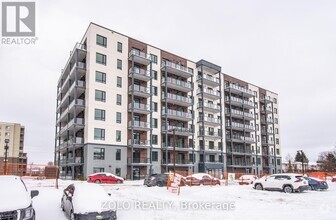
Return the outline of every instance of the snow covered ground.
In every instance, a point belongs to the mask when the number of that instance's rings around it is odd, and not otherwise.
[[[106,191],[112,194],[111,198],[111,202],[104,204],[106,207],[117,208],[117,213],[118,219],[124,220],[137,219],[173,220],[180,219],[186,220],[209,219],[247,219],[251,220],[258,219],[303,219],[307,220],[311,219],[328,220],[336,219],[336,183],[328,182],[330,188],[326,191],[309,191],[301,193],[286,194],[281,192],[257,191],[246,185],[210,186],[181,187],[180,195],[169,192],[165,187],[146,187],[142,185],[144,181],[125,181],[125,184],[119,185],[103,185]],[[36,189],[40,191],[40,196],[33,198],[35,208],[37,215],[37,220],[58,220],[67,219],[60,207],[60,201],[64,188],[73,181],[59,181],[59,189],[55,189],[53,180],[37,180],[23,179],[29,190]]]

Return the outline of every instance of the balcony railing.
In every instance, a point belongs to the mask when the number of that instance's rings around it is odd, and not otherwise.
[[[141,76],[150,78],[151,76],[150,71],[139,68],[134,68],[133,74],[134,73],[135,75],[139,75]],[[130,68],[129,71],[130,75],[132,72],[132,68]]]
[[[197,78],[197,80],[201,80],[202,78],[215,83],[219,84],[220,83],[219,78],[216,78],[205,74],[202,76],[203,75],[198,75]]]
[[[252,107],[254,107],[254,105],[252,101],[249,101],[238,98],[231,96],[231,98],[228,96],[226,96],[225,99],[226,102],[230,102],[230,101],[239,103]]]
[[[134,89],[134,92],[136,92],[148,94],[150,95],[151,91],[150,93],[150,88],[137,85],[133,85]],[[132,85],[129,86],[129,91],[132,91]]]
[[[202,135],[207,136],[218,138],[222,137],[221,136],[221,134],[216,132],[204,131],[199,131],[198,134],[198,136],[204,136]]]
[[[267,118],[267,119],[266,121],[263,117],[261,120],[262,123],[266,123],[266,122],[270,124],[274,123],[273,119],[271,118]]]
[[[184,72],[191,75],[193,74],[192,70],[191,70],[186,67],[182,66],[183,65],[173,63],[169,61],[163,61],[162,63],[162,67],[167,67],[180,71]]]
[[[241,128],[241,129],[250,130],[255,130],[255,127],[251,125],[243,124],[235,122],[230,123],[230,121],[227,121],[226,123],[226,127]]]
[[[273,101],[271,97],[269,96],[264,96],[260,98],[260,101],[263,102],[272,102]]]
[[[133,56],[132,55],[143,58],[144,59],[151,60],[151,56],[150,55],[138,50],[133,49],[129,52],[129,56]]]
[[[175,160],[175,164],[179,165],[177,164],[185,165],[192,164],[192,162],[191,162],[187,159],[180,159],[176,158]],[[174,160],[172,159],[167,159],[169,160],[163,159],[162,160],[162,164],[173,164],[174,162]]]
[[[249,89],[247,89],[243,87],[238,86],[238,85],[233,84],[229,83],[231,84],[226,84],[225,87],[225,89],[232,89],[237,90],[239,91],[250,95],[253,96],[255,95],[253,91]]]
[[[220,106],[215,104],[208,103],[204,103],[203,105],[205,108],[209,108],[215,110],[220,111]],[[198,108],[201,108],[202,106],[202,102],[198,102]]]
[[[221,120],[217,118],[207,117],[200,116],[202,117],[198,117],[198,121],[205,121],[206,122],[220,124],[221,122]]]
[[[129,128],[130,127],[134,126],[133,127],[145,128],[150,129],[150,123],[141,121],[129,121],[128,124]]]
[[[173,132],[173,131],[175,128],[175,132],[188,133],[193,133],[193,130],[191,128],[187,128],[174,126],[168,125],[167,128],[167,130]],[[163,127],[162,125],[162,130],[164,131],[166,130],[164,125]]]
[[[192,99],[188,97],[177,95],[171,93],[167,93],[167,99],[170,99],[182,102],[185,102],[189,104],[192,104]],[[162,92],[162,97],[166,97],[164,95],[164,92]]]
[[[230,114],[237,115],[244,117],[250,118],[254,118],[254,115],[250,113],[245,112],[234,109],[229,110],[229,109],[226,108],[225,111],[226,114]]]
[[[134,139],[133,141],[134,145],[147,146],[151,145],[150,144],[150,140],[142,140]],[[131,145],[132,143],[132,139],[129,139],[128,141],[128,145]]]
[[[169,109],[167,109],[167,114],[171,116],[183,117],[184,118],[192,119],[192,114],[185,112],[178,111]],[[166,114],[165,109],[164,107],[162,110],[162,114],[164,115]]]
[[[197,91],[197,93],[202,93],[211,95],[216,96],[218,96],[219,98],[220,94],[218,91],[209,89],[204,89],[198,88]]]
[[[255,142],[255,139],[250,137],[243,136],[237,135],[231,135],[233,136],[228,135],[227,134],[226,139],[233,139],[242,141]]]
[[[272,108],[270,107],[262,107],[261,110],[262,112],[266,112],[264,111],[268,112],[272,112]]]
[[[168,77],[167,79],[163,78],[162,79],[162,83],[166,83],[165,82],[173,84],[179,86],[184,87],[190,89],[192,89],[192,84],[189,82],[187,82],[183,81]]]
[[[135,103],[134,101],[133,105],[135,110],[136,109],[144,111],[150,111],[150,105],[139,103]],[[129,103],[129,109],[132,109],[132,103]]]
[[[268,134],[273,134],[273,129],[262,129],[261,132],[265,134],[267,133]]]

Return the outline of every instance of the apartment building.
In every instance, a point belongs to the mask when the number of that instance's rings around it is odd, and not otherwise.
[[[24,143],[25,127],[20,124],[16,123],[0,122],[0,175],[4,174],[4,173],[12,175],[23,175],[26,173],[27,157],[27,153],[24,153]],[[7,160],[7,166],[5,170],[5,157]],[[7,152],[6,151],[7,146]],[[6,158],[6,152],[7,156]]]
[[[279,125],[278,98],[277,94],[223,73],[220,66],[204,60],[195,62],[95,24],[91,23],[80,43],[75,45],[57,83],[57,99],[55,145],[55,163],[61,167],[60,177],[72,179],[84,177],[96,172],[110,172],[128,179],[139,179],[150,173],[162,173],[174,169],[183,175],[193,172],[207,172],[217,176],[224,172],[261,173],[275,173],[281,171],[281,151]]]

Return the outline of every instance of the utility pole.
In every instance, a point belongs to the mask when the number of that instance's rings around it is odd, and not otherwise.
[[[5,152],[5,160],[4,171],[4,175],[7,175],[7,155],[9,147],[8,145],[9,141],[9,139],[5,139],[5,148],[4,146]]]

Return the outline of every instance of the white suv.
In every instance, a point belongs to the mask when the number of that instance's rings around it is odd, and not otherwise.
[[[308,182],[303,177],[303,175],[299,174],[285,173],[283,174],[274,174],[269,176],[265,176],[259,179],[254,181],[253,188],[259,190],[272,190],[283,191],[286,193],[291,193],[296,191],[301,192],[308,189]]]

